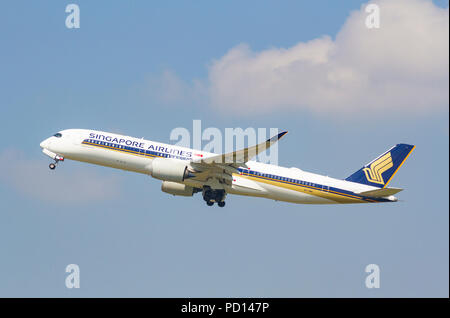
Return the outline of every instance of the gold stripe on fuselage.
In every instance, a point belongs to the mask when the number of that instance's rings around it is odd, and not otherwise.
[[[334,201],[340,203],[355,203],[376,202],[369,199],[364,200],[356,196],[348,194],[342,194],[338,192],[331,190],[326,190],[312,186],[302,185],[286,181],[280,181],[272,178],[259,176],[254,176],[246,174],[234,175],[242,177],[249,179],[283,188],[292,190],[316,196]],[[102,145],[97,144],[88,142],[82,142],[82,144],[119,152],[142,157],[162,157],[160,156],[145,153],[141,153],[125,149],[118,149],[110,146]]]
[[[272,185],[279,187],[296,191],[316,196],[334,201],[340,203],[358,203],[375,202],[375,201],[368,199],[365,200],[353,195],[347,194],[342,194],[338,192],[331,190],[323,190],[323,189],[311,186],[301,185],[294,183],[286,181],[280,181],[272,178],[259,176],[254,176],[245,174],[239,175],[235,175],[246,178],[252,180]]]

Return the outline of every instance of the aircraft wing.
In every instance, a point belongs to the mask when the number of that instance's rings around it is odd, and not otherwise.
[[[190,166],[196,171],[194,174],[194,179],[200,181],[206,181],[212,178],[217,180],[221,183],[231,185],[232,181],[232,174],[237,172],[237,168],[241,166],[246,166],[246,163],[255,156],[269,148],[287,133],[287,131],[280,133],[261,143],[254,146],[228,153],[209,157],[196,159],[190,162]]]
[[[287,133],[287,131],[280,133],[261,143],[251,147],[246,148],[236,151],[224,154],[194,160],[192,163],[215,164],[234,166],[236,167],[240,165],[243,165],[255,156],[269,148]]]

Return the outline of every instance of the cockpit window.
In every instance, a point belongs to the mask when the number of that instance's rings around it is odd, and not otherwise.
[[[58,138],[62,137],[62,134],[60,133],[55,133],[57,134],[52,135]]]

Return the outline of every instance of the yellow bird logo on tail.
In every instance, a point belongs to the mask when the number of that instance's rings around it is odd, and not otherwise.
[[[392,167],[393,167],[393,163],[392,159],[391,154],[389,151],[388,153],[382,156],[378,159],[371,163],[369,167],[367,168],[363,168],[364,174],[365,172],[366,177],[369,182],[376,183],[384,185],[385,183],[382,176],[383,173]]]

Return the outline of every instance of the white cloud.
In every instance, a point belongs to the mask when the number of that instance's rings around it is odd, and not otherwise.
[[[340,114],[370,115],[403,114],[420,114],[436,111],[448,110],[449,96],[449,11],[435,6],[430,0],[382,0],[373,2],[380,6],[380,29],[368,29],[365,25],[366,16],[365,5],[351,14],[337,35],[335,40],[325,36],[306,42],[301,42],[290,48],[274,48],[255,53],[245,43],[233,48],[221,58],[214,61],[210,67],[207,87],[211,106],[224,111],[234,110],[241,113],[274,112],[283,109],[305,110],[316,113],[335,115]]]
[[[179,78],[176,73],[166,68],[159,76],[153,76],[149,78],[145,90],[149,93],[151,97],[164,104],[169,105],[183,105],[187,102],[197,102],[201,103],[205,96],[205,89],[200,80],[195,80],[191,83],[188,83]]]
[[[6,150],[0,153],[0,182],[4,183],[8,186],[14,188],[19,192],[32,198],[55,203],[62,203],[77,204],[105,200],[116,196],[119,192],[119,187],[118,180],[109,176],[98,175],[88,168],[82,170],[64,169],[66,167],[58,167],[53,172],[47,167],[46,161],[25,159],[22,152],[15,150]]]

